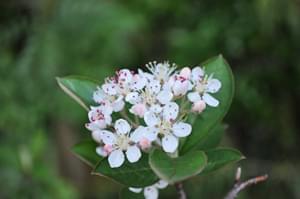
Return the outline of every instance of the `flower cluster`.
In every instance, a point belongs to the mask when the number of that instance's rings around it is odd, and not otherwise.
[[[213,74],[206,74],[204,69],[198,66],[192,69],[186,67],[180,70],[176,71],[176,65],[172,65],[167,62],[161,63],[152,62],[146,65],[150,72],[146,72],[140,69],[136,73],[126,69],[118,70],[115,76],[105,80],[104,84],[98,87],[93,96],[94,101],[99,105],[92,107],[88,113],[89,121],[86,126],[92,133],[92,137],[99,145],[96,149],[97,154],[104,157],[108,156],[108,161],[111,168],[116,168],[121,166],[124,162],[125,158],[131,163],[136,162],[142,157],[142,151],[147,152],[152,146],[159,147],[167,153],[176,153],[179,143],[179,139],[189,136],[192,131],[192,126],[185,122],[186,114],[192,112],[199,114],[203,112],[207,106],[216,107],[219,105],[219,101],[211,95],[219,91],[221,87],[221,82],[213,77]]]

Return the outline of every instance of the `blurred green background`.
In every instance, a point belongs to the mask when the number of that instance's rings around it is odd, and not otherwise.
[[[208,0],[121,0],[12,0],[0,2],[0,185],[0,198],[35,199],[80,199],[102,199],[117,198],[120,186],[106,179],[89,175],[90,170],[70,152],[70,146],[90,135],[83,125],[87,120],[86,112],[66,96],[58,87],[54,77],[72,74],[85,75],[100,80],[109,75],[117,68],[126,67],[134,69],[154,60],[169,60],[181,66],[194,66],[217,54],[222,53],[232,67],[236,80],[236,93],[231,110],[224,120],[227,126],[225,135],[222,141],[222,146],[234,146],[244,153],[247,159],[238,164],[229,166],[208,176],[197,177],[185,184],[190,199],[206,198],[213,199],[222,198],[231,187],[235,170],[238,165],[242,165],[244,177],[267,173],[271,176],[267,182],[248,189],[240,194],[240,199],[261,198],[300,198],[300,123],[299,119],[300,111],[300,0],[230,0],[226,1]],[[175,189],[171,187],[161,192],[161,198],[176,198]]]

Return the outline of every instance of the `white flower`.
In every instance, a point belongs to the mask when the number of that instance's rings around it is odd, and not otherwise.
[[[143,190],[143,192],[145,199],[158,199],[159,193],[159,189],[163,189],[167,187],[168,185],[168,183],[162,180],[161,180],[156,183],[150,186],[149,186],[142,188],[136,188],[130,187],[129,190],[135,193],[141,193]]]
[[[96,131],[97,130],[106,128],[107,126],[111,124],[112,120],[111,116],[112,110],[109,106],[100,106],[96,107],[91,107],[91,109],[88,114],[89,120],[91,122],[86,124],[86,128],[92,131]]]
[[[209,76],[205,75],[204,70],[199,67],[195,67],[192,71],[192,79],[194,86],[194,91],[190,93],[188,93],[188,99],[195,104],[193,105],[196,106],[195,103],[200,102],[198,101],[202,100],[208,105],[213,107],[217,107],[219,105],[219,101],[213,97],[210,93],[215,93],[219,91],[221,87],[221,82],[217,79],[213,78],[212,74],[208,77]]]
[[[123,119],[118,119],[115,123],[114,128],[116,132],[117,133],[113,133],[107,130],[103,130],[102,133],[102,140],[106,147],[111,147],[111,150],[108,155],[108,161],[111,168],[115,168],[119,167],[124,163],[125,159],[124,151],[129,162],[133,163],[138,161],[142,155],[140,150],[136,144],[132,140],[130,135],[129,135],[131,128],[127,121]],[[97,154],[101,155],[102,150]]]
[[[110,106],[113,110],[114,112],[118,112],[122,110],[124,108],[125,104],[123,100],[123,96],[119,95],[108,95],[108,94],[104,92],[102,88],[97,88],[97,90],[93,93],[93,97],[94,101],[101,105],[108,106]]]
[[[144,120],[148,127],[150,127],[154,129],[153,131],[160,135],[161,138],[162,136],[161,144],[162,142],[162,147],[165,152],[171,153],[175,152],[179,144],[179,138],[188,136],[191,132],[192,128],[190,124],[179,121],[176,121],[179,111],[179,106],[174,102],[170,102],[164,106],[162,111],[159,115],[150,111],[146,113],[145,112]],[[140,132],[146,133],[141,130]]]
[[[174,75],[174,82],[172,86],[173,91],[175,96],[185,95],[190,88],[191,88],[191,84],[189,79],[191,75],[191,71],[190,68],[186,67],[182,69],[178,75]]]

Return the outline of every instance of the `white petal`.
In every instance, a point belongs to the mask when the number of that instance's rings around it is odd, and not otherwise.
[[[165,180],[162,180],[158,181],[155,185],[157,188],[162,189],[166,188],[168,186],[168,182],[164,181]]]
[[[93,94],[93,98],[95,102],[100,103],[103,101],[104,101],[105,97],[105,93],[104,92],[101,88],[98,88]]]
[[[117,133],[120,134],[126,134],[130,132],[131,128],[129,124],[126,120],[122,119],[118,119],[115,123],[114,127]]]
[[[138,93],[136,92],[132,92],[128,94],[127,95],[125,99],[125,100],[131,104],[136,104],[140,102],[141,100],[141,99]]]
[[[160,122],[160,120],[156,115],[156,114],[150,111],[149,111],[147,112],[146,112],[144,116],[144,120],[147,125],[148,126],[152,127],[156,125]]]
[[[164,119],[169,121],[170,120],[175,120],[178,114],[179,110],[179,106],[174,102],[169,102],[171,103],[166,104],[163,109],[163,115]]]
[[[102,141],[102,137],[103,135],[102,131],[98,130],[92,132],[92,136],[93,140],[94,140],[99,143]]]
[[[206,93],[202,96],[204,97],[202,97],[206,104],[210,105],[208,106],[217,107],[219,105],[219,101],[210,95]]]
[[[113,102],[112,107],[114,112],[117,112],[121,111],[124,107],[125,106],[125,102],[123,101],[123,97],[120,96],[117,100]]]
[[[190,135],[190,134],[192,130],[192,126],[190,124],[182,122],[178,122],[180,123],[175,123],[172,128],[173,132],[173,134],[177,136],[178,137],[185,137],[189,135]]]
[[[117,85],[112,83],[106,83],[102,85],[102,88],[104,92],[110,95],[116,95],[117,93]]]
[[[171,153],[175,152],[177,148],[179,143],[178,138],[174,137],[176,136],[171,135],[167,135],[162,138],[162,146],[164,151],[170,153]]]
[[[218,92],[221,87],[221,82],[217,79],[209,79],[208,82],[206,89],[207,89],[207,92],[214,93]]]
[[[158,133],[158,129],[154,127],[146,127],[144,131],[144,137],[148,139],[149,141],[153,141],[157,139]]]
[[[160,105],[156,104],[154,106],[153,104],[150,108],[150,112],[151,111],[155,113],[160,113],[162,111],[162,107]]]
[[[144,136],[145,132],[146,132],[145,127],[141,126],[140,126],[134,130],[130,135],[130,140],[131,140],[136,143],[140,141]]]
[[[107,144],[112,145],[116,143],[116,139],[117,139],[115,135],[115,134],[112,133],[112,132],[105,130],[102,131],[102,136],[101,136],[104,143]]]
[[[157,188],[153,186],[148,186],[150,187],[145,187],[144,189],[144,193],[145,199],[158,199],[159,193]]]
[[[188,93],[188,96],[187,94],[189,101],[193,102],[197,102],[197,101],[201,100],[201,98],[198,92],[190,92],[192,93]]]
[[[141,153],[140,149],[135,145],[128,147],[127,152],[126,150],[126,155],[129,162],[133,163],[138,161],[141,157],[142,154]]]
[[[133,77],[133,82],[132,80],[131,88],[134,90],[140,90],[144,88],[146,86],[147,80],[146,78],[139,74],[135,74]]]
[[[135,193],[142,193],[140,192],[144,189],[140,188],[129,187],[129,190]]]
[[[162,91],[158,93],[157,98],[157,99],[161,104],[165,104],[171,101],[173,97],[173,95],[171,91],[169,90],[162,90]]]
[[[152,80],[147,86],[147,87],[151,93],[153,93],[157,94],[160,90],[161,86],[159,81],[155,80]]]
[[[96,149],[96,153],[101,156],[104,157],[106,157],[108,155],[106,151],[105,151],[103,147],[97,147]]]
[[[199,66],[194,68],[193,67],[192,72],[191,78],[193,81],[197,81],[201,80],[204,75],[204,70],[200,67]]]
[[[108,161],[111,168],[115,168],[119,167],[123,164],[125,160],[124,153],[123,154],[122,150],[116,150],[112,152],[111,152],[108,158]]]

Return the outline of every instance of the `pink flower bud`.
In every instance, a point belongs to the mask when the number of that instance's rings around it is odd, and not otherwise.
[[[189,78],[191,74],[191,69],[188,67],[184,67],[180,72],[180,76],[184,77],[185,79],[189,79]]]
[[[143,150],[149,148],[151,146],[151,142],[146,138],[142,138],[139,143],[139,144]]]
[[[133,113],[138,116],[141,117],[143,117],[146,111],[146,107],[145,104],[138,104],[134,105],[131,109],[132,113]]]
[[[203,112],[203,111],[206,107],[206,103],[202,100],[198,100],[200,101],[195,102],[192,107],[192,111],[195,112],[199,113]]]
[[[106,153],[109,154],[112,152],[112,145],[106,144],[105,144],[103,148]]]

